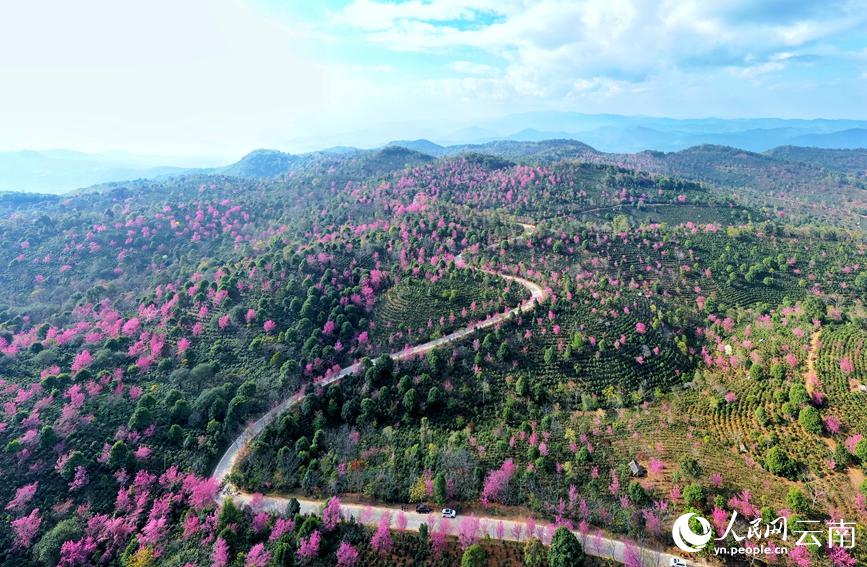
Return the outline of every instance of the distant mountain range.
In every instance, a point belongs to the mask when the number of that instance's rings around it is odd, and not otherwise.
[[[194,158],[134,155],[122,152],[86,153],[67,150],[48,150],[42,151],[23,150],[8,152],[0,152],[0,191],[42,192],[56,194],[105,182],[181,174],[194,167],[211,167],[222,163],[218,158]]]
[[[725,145],[758,152],[784,145],[808,146],[839,149],[867,148],[867,121],[816,119],[812,120],[768,118],[754,119],[679,119],[606,114],[596,115],[568,112],[533,112],[512,115],[478,124],[480,129],[491,134],[489,139],[478,139],[477,144],[497,139],[509,139],[523,141],[539,141],[547,139],[567,138],[579,140],[605,152],[632,153],[645,150],[676,151],[703,144]],[[463,143],[459,138],[454,143]]]
[[[567,112],[533,112],[508,116],[440,133],[433,137],[438,143],[428,138],[400,140],[375,145],[380,148],[401,147],[426,156],[438,157],[477,152],[512,160],[553,160],[595,155],[598,162],[600,154],[639,154],[645,151],[676,152],[699,146],[726,146],[790,161],[800,161],[825,168],[861,175],[865,172],[863,152],[836,152],[867,147],[867,121],[852,120],[728,119],[677,119],[603,114],[595,115]],[[372,151],[348,146],[334,146],[324,150],[302,153],[287,153],[275,150],[255,150],[229,166],[214,158],[178,158],[139,156],[117,152],[89,154],[65,150],[0,152],[0,191],[60,193],[104,183],[142,178],[155,178],[192,173],[228,175],[246,177],[271,177],[332,160],[362,159]],[[389,163],[402,159],[394,155],[387,158]],[[414,156],[408,162],[419,163],[419,156]]]
[[[584,143],[568,139],[533,141],[499,140],[485,143],[443,146],[425,139],[392,141],[383,148],[372,150],[348,150],[292,155],[272,150],[258,150],[249,154],[233,165],[218,171],[224,174],[268,178],[316,168],[341,168],[350,177],[361,174],[370,177],[424,164],[439,158],[469,157],[486,160],[486,166],[503,167],[515,163],[541,164],[570,160],[626,167],[659,174],[706,182],[722,188],[767,191],[779,186],[780,179],[787,179],[790,192],[809,193],[825,188],[830,199],[838,199],[848,191],[862,191],[867,189],[867,149],[836,150],[784,146],[760,153],[727,146],[706,144],[675,152],[646,151],[634,153],[615,153],[601,152]]]

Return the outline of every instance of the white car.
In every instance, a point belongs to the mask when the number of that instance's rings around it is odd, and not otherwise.
[[[443,518],[455,518],[457,514],[455,510],[448,508],[446,508],[442,510],[442,514],[441,514]]]
[[[688,565],[686,561],[680,558],[676,557],[672,557],[669,562],[670,567],[688,567]]]

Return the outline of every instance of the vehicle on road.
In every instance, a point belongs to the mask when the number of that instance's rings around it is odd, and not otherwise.
[[[672,557],[669,562],[670,567],[688,567],[688,565],[686,561],[680,558],[676,557]]]
[[[442,510],[442,517],[445,518],[455,518],[457,514],[457,513],[454,509],[446,508]]]
[[[432,509],[426,504],[420,504],[416,506],[416,512],[422,514],[427,514],[432,512]]]

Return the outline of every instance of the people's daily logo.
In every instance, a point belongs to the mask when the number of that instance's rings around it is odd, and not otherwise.
[[[691,553],[696,553],[702,550],[712,538],[711,524],[704,518],[694,513],[686,513],[677,518],[672,527],[672,537],[675,543],[681,550]],[[700,529],[700,533],[695,533],[689,523],[694,517]]]
[[[712,550],[715,555],[735,556],[752,555],[786,555],[790,553],[789,538],[789,518],[781,516],[772,520],[764,520],[760,517],[747,522],[745,526],[736,525],[739,515],[736,509],[731,514],[727,527],[723,531],[722,524],[718,526],[721,536],[715,538],[710,522],[705,518],[693,512],[685,513],[676,519],[672,527],[672,539],[679,549],[688,553],[698,553],[705,549],[712,539],[722,544],[714,544]],[[854,548],[856,544],[856,523],[839,519],[823,523],[819,520],[795,519],[795,528],[790,534],[798,536],[793,547],[838,548],[845,550]]]

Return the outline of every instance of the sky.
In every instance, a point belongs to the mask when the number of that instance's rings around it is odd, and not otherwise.
[[[797,2],[790,0],[409,0],[405,1],[217,0],[0,0],[0,150],[66,148],[87,151],[120,150],[145,154],[238,156],[260,146],[300,152],[337,140],[348,145],[367,145],[465,126],[512,113],[548,110],[681,117],[867,118],[867,0]]]

